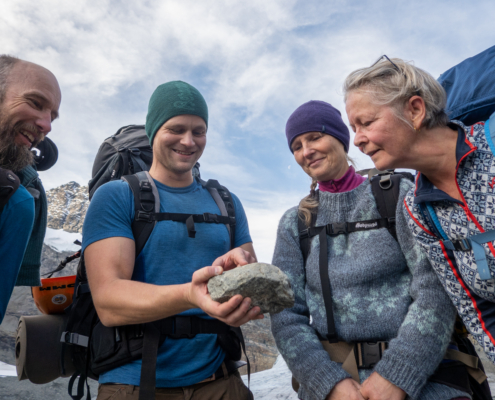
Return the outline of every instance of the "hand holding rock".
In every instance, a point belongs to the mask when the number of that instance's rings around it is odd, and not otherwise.
[[[236,295],[240,295],[244,298],[250,298],[252,307],[259,306],[262,313],[276,313],[280,312],[284,309],[293,307],[294,303],[294,295],[290,285],[288,277],[277,267],[269,264],[261,263],[253,263],[247,265],[235,268],[220,275],[215,276],[208,281],[208,289],[212,300],[222,303],[226,302]]]

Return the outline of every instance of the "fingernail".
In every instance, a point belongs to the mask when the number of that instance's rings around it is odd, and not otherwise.
[[[215,269],[215,273],[216,275],[220,275],[222,272],[222,268],[220,267],[216,267]]]

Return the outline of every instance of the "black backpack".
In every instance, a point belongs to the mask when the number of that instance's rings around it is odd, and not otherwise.
[[[0,168],[0,214],[2,213],[5,206],[9,201],[11,197],[15,194],[20,185],[20,181],[16,174],[11,171],[6,169]]]
[[[151,148],[149,143],[149,139],[146,135],[144,125],[129,125],[121,128],[113,135],[106,139],[101,145],[95,158],[92,171],[92,178],[88,184],[89,196],[90,200],[99,186],[110,181],[119,179],[123,176],[149,170],[151,166],[153,157]]]
[[[174,316],[150,323],[108,328],[102,325],[95,310],[87,278],[84,259],[82,255],[78,267],[72,305],[66,310],[67,323],[61,339],[65,350],[71,352],[76,372],[69,381],[69,394],[75,400],[80,400],[84,395],[84,384],[86,383],[88,400],[90,396],[87,378],[96,379],[102,373],[138,359],[143,358],[139,399],[154,399],[156,358],[158,348],[167,337],[182,338],[191,338],[200,333],[208,333],[217,334],[217,341],[226,353],[226,359],[234,363],[234,368],[238,367],[242,353],[246,348],[240,328],[233,328],[217,320],[208,320],[193,316]],[[156,187],[148,172],[152,159],[151,149],[144,131],[144,126],[131,125],[120,129],[116,134],[105,140],[96,156],[93,171],[93,178],[89,184],[90,197],[97,188],[108,181],[122,178],[128,183],[134,195],[135,217],[132,225],[137,257],[145,245],[157,221],[171,220],[185,223],[189,237],[196,237],[195,223],[208,223],[225,224],[229,232],[232,249],[235,242],[235,212],[233,199],[229,191],[214,180],[204,181],[200,179],[197,163],[193,172],[196,180],[209,191],[221,211],[221,215],[207,213],[199,214],[160,213],[160,201]],[[72,394],[74,382],[80,376],[76,394]],[[121,176],[126,172],[134,174]],[[248,374],[250,369],[248,362]]]

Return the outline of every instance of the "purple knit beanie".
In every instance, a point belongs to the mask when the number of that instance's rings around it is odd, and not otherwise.
[[[323,101],[316,101],[312,100],[302,105],[295,110],[289,118],[286,125],[286,134],[290,150],[292,153],[291,144],[295,138],[300,135],[309,132],[321,132],[332,136],[339,140],[343,145],[347,154],[349,147],[350,135],[347,127],[342,120],[341,113],[330,104]]]

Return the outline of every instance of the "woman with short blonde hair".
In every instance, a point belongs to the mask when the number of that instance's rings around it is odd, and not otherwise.
[[[479,343],[492,362],[495,362],[495,248],[493,244],[495,224],[495,161],[492,137],[495,131],[495,116],[493,120],[490,134],[490,121],[482,122],[467,127],[460,121],[450,121],[445,111],[446,95],[441,85],[427,72],[401,59],[384,57],[370,67],[356,70],[349,75],[344,84],[346,108],[350,124],[355,133],[354,144],[372,159],[377,169],[409,168],[418,171],[415,187],[408,192],[404,202],[408,217],[408,224],[418,242],[426,253],[434,269],[468,330]]]

